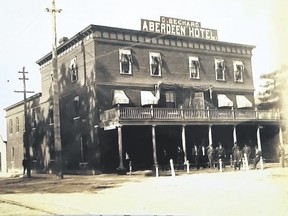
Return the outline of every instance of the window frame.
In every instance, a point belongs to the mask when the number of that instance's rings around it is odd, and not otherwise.
[[[161,53],[159,52],[149,52],[149,64],[150,76],[161,77],[162,75],[162,62]],[[158,69],[158,74],[154,73],[156,72],[153,73],[153,69],[159,68]],[[154,61],[157,59],[158,62]]]
[[[9,134],[13,134],[13,120],[11,119],[9,119]]]
[[[171,104],[175,109],[176,105],[176,95],[175,91],[165,91],[165,103],[166,105]]]
[[[78,70],[77,61],[77,57],[75,57],[70,60],[70,64],[69,69],[71,82],[74,83],[78,81]]]
[[[54,123],[54,114],[53,105],[50,105],[49,108],[48,113],[49,125],[53,125]]]
[[[189,75],[191,79],[200,79],[200,66],[199,57],[197,56],[189,56]],[[196,76],[192,76],[192,72],[193,68],[196,72]],[[197,62],[197,65],[194,64],[194,62]]]
[[[132,75],[133,73],[132,65],[133,61],[133,57],[130,49],[119,49],[119,64],[120,74],[128,75]],[[129,69],[128,72],[125,72],[123,68],[123,64],[127,64]],[[126,63],[125,58],[127,61]],[[127,56],[129,58],[126,58]],[[123,59],[124,57],[124,61]]]
[[[32,130],[36,129],[37,125],[37,119],[38,121],[37,116],[37,115],[35,110],[32,110]]]
[[[16,118],[16,133],[19,133],[20,131],[20,120],[18,116]]]
[[[216,79],[218,81],[226,81],[225,72],[226,69],[225,64],[225,60],[220,58],[215,58],[214,62],[215,62],[214,66]],[[220,63],[223,63],[222,75],[222,79],[219,79],[218,76],[218,70],[217,72],[218,68],[218,64]]]
[[[80,117],[80,107],[79,96],[75,96],[73,100],[74,114],[73,120],[79,119]]]
[[[244,81],[243,74],[244,76],[244,63],[241,61],[237,60],[233,60],[233,65],[234,77],[234,81],[237,82],[243,83]],[[235,74],[239,71],[238,70],[237,66],[241,66],[242,67],[240,73],[240,75],[241,79],[237,79],[237,74]]]

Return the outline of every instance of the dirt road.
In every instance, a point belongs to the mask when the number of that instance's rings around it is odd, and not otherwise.
[[[231,170],[220,173],[216,171],[210,172],[202,171],[193,171],[189,174],[184,174],[173,177],[168,176],[152,177],[147,177],[143,175],[122,176],[112,175],[88,176],[67,176],[61,181],[46,175],[38,175],[30,179],[21,178],[7,179],[0,179],[0,215],[69,215],[107,214],[128,215],[186,215],[205,216],[209,215],[234,216],[242,215],[265,216],[286,216],[288,211],[288,168],[279,168],[267,167],[263,170],[239,171],[235,172]]]

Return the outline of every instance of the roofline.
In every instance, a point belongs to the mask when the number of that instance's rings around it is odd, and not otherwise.
[[[190,40],[209,43],[230,45],[249,48],[253,50],[256,46],[252,45],[235,43],[229,42],[220,41],[203,39],[201,38],[197,38],[185,36],[181,36],[157,33],[138,30],[126,29],[115,27],[104,26],[91,24],[70,38],[65,43],[61,44],[57,47],[57,52],[59,49],[59,51],[65,47],[70,44],[74,44],[83,39],[83,37],[87,36],[92,33],[93,33],[97,30],[102,30],[113,31],[111,30],[118,31],[124,33],[128,33],[141,34],[147,36],[149,35],[150,37],[153,36],[157,37],[162,35],[166,38],[177,38],[177,39],[181,38],[186,40]],[[52,51],[51,51],[44,56],[35,62],[39,65],[42,65],[42,62],[52,58]]]
[[[16,107],[20,105],[24,104],[24,100],[23,100],[21,101],[20,101],[3,109],[3,110],[7,111]],[[35,94],[31,96],[26,99],[27,102],[31,101],[37,98],[42,96],[42,93],[38,93],[36,94]]]

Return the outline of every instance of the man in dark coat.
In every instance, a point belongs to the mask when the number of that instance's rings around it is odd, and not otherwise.
[[[219,170],[221,165],[221,171],[223,167],[224,169],[224,162],[225,154],[226,154],[225,150],[220,142],[219,143],[219,144],[217,148],[216,149],[217,158],[219,163],[218,166],[218,168]]]
[[[28,160],[27,160],[26,156],[25,156],[22,161],[23,170],[23,174],[24,176],[27,169],[28,164]]]
[[[242,161],[243,154],[242,156],[242,150],[241,152],[239,148],[237,145],[234,149],[233,154],[234,166],[234,170],[236,171],[238,167],[238,170],[240,170],[240,166]]]
[[[199,154],[198,147],[195,142],[194,144],[191,151],[192,156],[191,160],[192,158],[192,161],[195,165],[198,170],[200,168],[199,161]]]
[[[262,155],[261,149],[260,151],[256,145],[255,147],[255,157],[253,161],[253,169],[256,169],[258,162],[259,162]]]

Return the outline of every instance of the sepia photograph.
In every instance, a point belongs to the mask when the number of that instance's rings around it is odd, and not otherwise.
[[[1,58],[0,125],[0,215],[123,215],[240,216],[286,216],[288,211],[288,53],[288,2],[284,0],[180,0],[175,2],[160,0],[131,1],[99,0],[11,0],[0,2],[1,14],[0,54]]]

